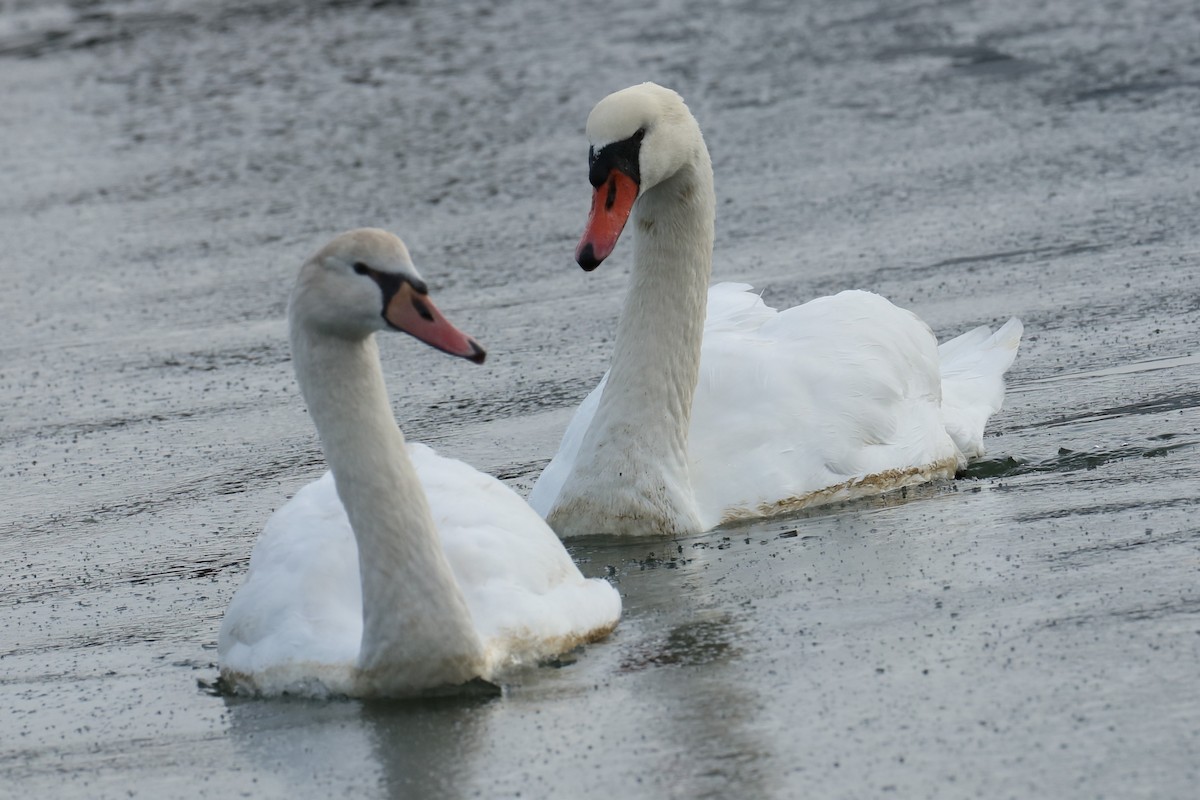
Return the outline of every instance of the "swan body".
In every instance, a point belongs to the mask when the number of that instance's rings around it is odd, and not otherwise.
[[[387,232],[364,228],[338,237],[303,266],[289,306],[290,335],[297,377],[331,469],[272,515],[254,548],[246,581],[232,599],[221,627],[218,647],[223,681],[240,693],[401,697],[482,679],[494,680],[507,669],[556,655],[609,633],[620,615],[620,597],[606,581],[584,579],[553,532],[523,500],[496,479],[418,444],[408,444],[394,421],[381,372],[374,332],[388,328],[402,330],[444,351],[481,362],[484,351],[449,323],[432,304],[402,242]]]
[[[994,332],[981,327],[941,345],[919,317],[868,291],[848,291],[776,312],[745,284],[719,284],[709,289],[715,210],[711,164],[699,127],[677,93],[644,83],[604,98],[589,116],[590,179],[595,189],[591,213],[576,255],[581,267],[592,270],[612,251],[628,219],[633,222],[635,263],[630,291],[620,319],[611,369],[578,409],[555,456],[534,486],[529,502],[563,536],[593,533],[683,535],[739,519],[767,516],[818,503],[851,498],[953,475],[968,459],[983,454],[983,427],[1003,400],[1003,375],[1015,357],[1023,327],[1015,318]]]

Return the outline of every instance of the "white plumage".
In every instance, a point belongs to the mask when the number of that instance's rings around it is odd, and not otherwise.
[[[612,627],[620,613],[620,598],[608,582],[584,579],[553,532],[527,504],[504,484],[460,461],[443,457],[423,444],[409,443],[406,449],[426,493],[446,558],[465,600],[484,655],[478,677],[492,679],[515,667],[560,654]],[[255,692],[263,694],[354,694],[354,674],[363,628],[362,599],[357,544],[330,471],[307,485],[270,517],[252,552],[248,576],[227,610],[220,637],[221,665],[225,673],[251,676]],[[420,614],[419,606],[403,613]]]
[[[952,474],[970,458],[982,456],[984,423],[1001,406],[1004,374],[1015,356],[1023,326],[1015,318],[994,333],[983,326],[938,346],[932,332],[917,316],[868,291],[847,291],[777,312],[746,284],[722,283],[711,287],[687,443],[688,467],[701,524],[706,529],[733,519],[766,516],[811,504],[865,495]],[[559,451],[541,475],[530,496],[530,505],[548,515],[576,458],[608,379],[607,374],[579,406],[565,433]]]
[[[552,530],[520,497],[494,478],[419,444],[407,444],[394,421],[382,379],[373,334],[387,323],[453,354],[482,361],[482,350],[443,319],[429,300],[400,240],[381,231],[363,230],[342,235],[304,265],[290,308],[293,354],[298,377],[332,471],[305,486],[270,518],[253,551],[247,578],[230,603],[219,634],[221,676],[235,691],[257,694],[405,696],[481,678],[494,681],[510,668],[559,654],[608,633],[620,618],[621,598],[606,580],[585,580]]]
[[[593,269],[611,252],[627,220],[634,231],[634,276],[618,327],[612,369],[578,409],[556,454],[531,492],[530,502],[562,536],[602,532],[625,534],[686,534],[736,519],[770,515],[829,500],[844,499],[947,476],[983,452],[983,429],[1003,399],[1003,375],[1015,357],[1023,327],[1014,318],[994,333],[980,327],[941,346],[921,319],[871,292],[848,291],[776,312],[745,284],[707,286],[711,274],[715,205],[711,163],[699,127],[676,92],[646,83],[605,97],[588,117],[594,204],[576,257],[585,269]]]

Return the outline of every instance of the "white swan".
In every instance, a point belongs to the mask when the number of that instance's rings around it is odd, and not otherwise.
[[[558,452],[534,486],[529,501],[562,536],[601,532],[621,534],[687,534],[736,519],[770,515],[821,502],[852,497],[951,475],[970,458],[983,453],[982,428],[1003,399],[1003,375],[1015,357],[1023,326],[1014,318],[993,334],[981,327],[939,347],[926,323],[871,292],[848,291],[776,313],[744,284],[707,285],[711,274],[715,205],[711,161],[697,122],[677,93],[648,82],[611,94],[595,106],[588,119],[590,181],[595,188],[588,224],[575,254],[580,265],[590,271],[611,253],[632,211],[634,238],[633,281],[619,322],[611,370],[575,412]]]
[[[400,329],[445,352],[482,363],[485,351],[443,318],[431,301],[402,241],[387,232],[365,228],[338,236],[302,266],[289,306],[290,339],[297,379],[318,432],[331,471],[302,489],[270,518],[254,549],[247,578],[230,603],[218,635],[222,681],[242,693],[401,697],[478,678],[489,680],[513,665],[536,661],[605,635],[617,624],[621,603],[616,590],[604,580],[585,580],[553,532],[515,493],[493,478],[420,445],[407,445],[392,415],[379,363],[375,331]]]

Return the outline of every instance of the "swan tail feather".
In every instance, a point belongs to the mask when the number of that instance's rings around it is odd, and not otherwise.
[[[940,371],[942,378],[942,418],[947,431],[966,458],[976,458],[984,454],[983,434],[988,418],[1001,408],[1004,395],[1004,375],[1015,359],[1023,331],[1021,320],[1013,318],[994,332],[985,326],[971,330],[939,346]]]

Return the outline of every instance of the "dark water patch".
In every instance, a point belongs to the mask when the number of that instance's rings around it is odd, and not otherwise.
[[[539,459],[531,462],[500,465],[494,468],[493,476],[502,481],[512,481],[530,477],[537,477],[549,463],[551,459]]]
[[[416,0],[306,0],[302,3],[273,0],[269,2],[245,3],[229,2],[212,4],[202,11],[119,11],[95,7],[91,4],[79,9],[71,23],[57,22],[53,25],[0,38],[0,57],[33,59],[65,51],[91,49],[118,43],[128,43],[147,34],[167,32],[194,36],[197,25],[218,32],[251,21],[266,22],[300,15],[310,17],[327,9],[335,11],[358,8],[369,10],[410,8]]]
[[[973,271],[974,266],[1027,258],[1031,256],[1036,257],[1059,258],[1082,253],[1104,250],[1111,245],[1081,242],[1069,243],[1069,244],[995,252],[954,257],[938,261],[924,267],[917,267],[917,271],[923,271],[932,274],[940,274],[948,267],[967,266],[969,271]]]
[[[995,272],[995,266],[1002,264],[1018,264],[1024,267],[1046,263],[1084,253],[1104,251],[1125,244],[1120,242],[1090,242],[1077,241],[1047,246],[979,253],[956,256],[924,264],[914,264],[905,268],[907,281],[914,284],[922,280],[942,282],[959,274],[976,275],[989,275]],[[867,287],[885,285],[894,279],[895,265],[887,265],[858,272],[846,271],[838,275],[819,279],[798,275],[793,279],[787,276],[772,276],[770,292],[777,292],[785,287],[798,286],[796,295],[771,300],[777,303],[786,300],[789,305],[820,294],[833,294],[850,286]],[[1038,318],[1029,312],[1024,312],[1021,316],[1026,325],[1027,336],[1039,332]]]
[[[1025,473],[1026,463],[1010,455],[998,456],[1000,457],[978,459],[970,463],[956,474],[956,479],[979,480],[1009,477]]]
[[[1068,382],[1075,382],[1092,379],[1108,379],[1126,375],[1200,366],[1200,354],[1189,356],[1170,356],[1120,364],[1116,366],[1080,372],[1069,372],[1052,375],[1009,386],[1005,391],[1010,394],[1019,394],[1040,390],[1041,385]]]
[[[241,494],[284,479],[310,473],[317,467],[324,464],[324,456],[314,442],[305,448],[289,449],[287,453],[265,461],[229,467],[220,474],[199,477],[156,490],[147,495],[135,496],[83,509],[51,514],[40,518],[28,518],[0,525],[0,536],[27,536],[41,534],[62,534],[68,531],[180,506],[190,505],[203,498]]]
[[[673,627],[666,636],[640,642],[625,655],[619,668],[621,672],[635,672],[654,667],[681,666],[698,666],[719,660],[735,657],[739,652],[733,643],[738,631],[733,616],[723,615],[718,618],[695,620]]]
[[[951,67],[958,73],[981,77],[998,78],[1016,78],[1045,69],[1044,65],[984,46],[975,46],[951,55]]]
[[[61,653],[75,651],[97,649],[106,650],[132,645],[151,645],[169,641],[187,640],[195,634],[196,620],[184,618],[178,615],[172,615],[165,618],[143,618],[132,624],[106,624],[103,631],[81,633],[62,633],[52,632],[49,640],[40,640],[28,646],[18,646],[0,652],[0,659],[35,654]],[[22,677],[12,683],[25,683],[29,680]],[[166,656],[156,656],[155,660],[163,660]]]
[[[640,571],[659,569],[677,569],[685,566],[692,560],[684,556],[684,550],[681,544],[673,543],[655,551],[650,551],[642,558],[634,559],[626,567]]]
[[[1174,394],[1161,394],[1133,403],[1111,406],[1100,409],[1080,412],[1042,420],[1022,426],[1014,426],[1008,430],[1012,431],[1031,429],[1059,427],[1084,422],[1108,421],[1128,416],[1166,413],[1191,409],[1200,407],[1200,391],[1186,391]]]
[[[1083,517],[1097,515],[1110,515],[1133,511],[1147,512],[1189,507],[1200,504],[1200,497],[1187,497],[1155,501],[1143,500],[1142,499],[1119,503],[1102,504],[1080,508],[1063,508],[1028,514],[1019,514],[1014,516],[1014,522],[1034,522],[1052,519],[1060,519],[1072,517]]]
[[[130,585],[145,585],[174,580],[190,580],[215,577],[229,570],[243,567],[247,560],[243,557],[230,554],[205,558],[201,558],[188,562],[177,561],[128,578]]]
[[[88,674],[47,672],[23,675],[12,677],[6,674],[0,674],[0,686],[9,686],[26,685],[33,686],[69,683],[78,684],[88,682],[103,681],[111,677],[115,674],[112,670],[101,674]],[[20,651],[13,651],[2,655],[7,656],[16,654]]]
[[[1148,548],[1155,549],[1182,545],[1192,547],[1200,544],[1200,527],[1185,530],[1156,534],[1149,528],[1140,536],[1123,538],[1055,554],[1049,558],[1054,569],[1075,569],[1090,562],[1109,563],[1114,555]],[[1193,500],[1187,504],[1195,504]]]
[[[1043,65],[1023,59],[981,43],[961,45],[937,44],[920,44],[902,45],[885,48],[876,53],[875,61],[893,61],[915,57],[928,57],[946,59],[953,70],[966,74],[999,77],[1016,77],[1042,69]]]
[[[146,426],[186,419],[211,417],[241,412],[257,408],[256,404],[232,402],[228,404],[207,409],[193,409],[145,414],[106,417],[102,419],[65,422],[61,423],[41,423],[36,425],[9,429],[8,433],[13,439],[30,435],[40,438],[67,437],[83,436],[138,426]]]
[[[207,372],[225,368],[245,366],[264,366],[291,363],[290,349],[282,343],[275,345],[261,345],[215,350],[195,351],[170,355],[135,367],[142,370],[171,369]]]
[[[854,27],[879,23],[891,23],[908,20],[918,17],[922,11],[933,10],[952,5],[962,4],[962,0],[943,0],[939,2],[922,2],[899,5],[886,5],[882,8],[853,16],[845,19],[835,19],[825,24],[823,29],[832,29],[840,27]]]
[[[14,574],[14,580],[0,589],[0,608],[11,608],[27,603],[62,598],[68,598],[81,592],[106,590],[118,585],[150,586],[166,582],[188,581],[214,578],[228,571],[244,568],[247,562],[245,554],[226,553],[199,556],[191,560],[172,558],[163,563],[146,563],[123,566],[119,564],[110,566],[84,566],[81,571],[70,574],[55,573],[47,575],[34,573]],[[124,611],[124,607],[118,607],[116,611]]]
[[[575,563],[586,565],[590,564],[603,565],[602,569],[589,571],[594,575],[601,574],[612,583],[619,584],[623,575],[628,571],[642,571],[642,563],[649,558],[670,557],[669,553],[675,553],[678,558],[681,554],[681,543],[687,539],[666,539],[650,544],[643,540],[631,541],[631,537],[608,534],[593,534],[574,537],[564,541],[565,547]],[[689,539],[696,539],[709,534],[697,534]],[[646,549],[654,546],[654,550]],[[664,556],[655,554],[669,554]]]
[[[0,57],[6,56],[13,57],[36,57],[56,49],[64,49],[68,45],[62,41],[71,37],[71,31],[63,29],[49,29],[41,31],[25,32],[0,39]]]
[[[408,415],[399,421],[403,430],[436,429],[441,421],[449,419],[460,420],[467,417],[474,423],[489,422],[577,405],[597,383],[597,378],[585,377],[572,380],[550,380],[522,386],[510,396],[483,394],[472,396],[456,396],[427,405],[424,409],[437,414],[417,413]],[[423,434],[419,437],[413,437],[431,441],[437,438]]]
[[[1153,621],[1180,615],[1200,615],[1200,596],[1196,597],[1186,597],[1151,605],[1086,614],[1073,615],[1047,621],[1038,627],[1051,628],[1069,626],[1082,626],[1095,624],[1099,620],[1110,620],[1140,622]]]
[[[1193,89],[1200,88],[1200,81],[1176,79],[1165,79],[1163,80],[1133,81],[1107,85],[1078,92],[1072,97],[1073,102],[1083,102],[1113,98],[1126,98],[1139,99],[1178,88]]]
[[[144,33],[165,29],[184,30],[200,21],[197,16],[186,12],[137,12],[85,11],[78,14],[68,27],[59,26],[24,32],[0,40],[0,57],[35,58],[62,51],[88,49],[130,40]]]
[[[1155,458],[1169,456],[1173,451],[1196,446],[1196,441],[1183,441],[1168,445],[1146,445],[1126,444],[1110,448],[1098,448],[1086,451],[1077,451],[1061,446],[1055,456],[1038,461],[1025,461],[1009,456],[980,460],[970,463],[958,476],[965,479],[990,479],[1005,478],[1037,473],[1065,473],[1096,469],[1107,464],[1137,458]]]

